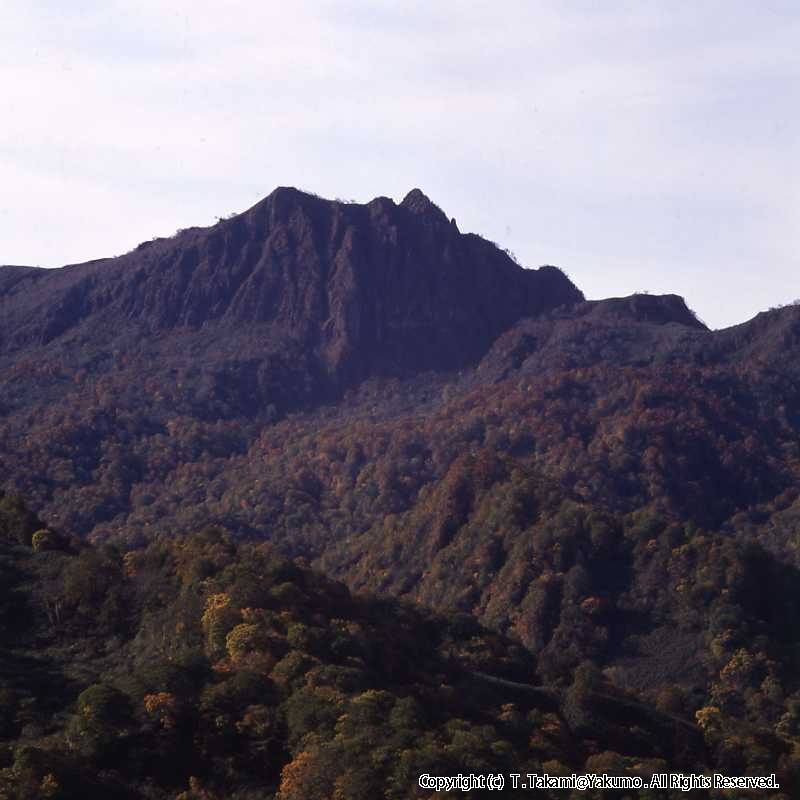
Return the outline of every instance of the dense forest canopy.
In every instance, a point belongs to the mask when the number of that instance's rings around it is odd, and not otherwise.
[[[561,603],[562,645],[580,638],[588,649],[576,666],[535,658],[519,644],[462,613],[434,613],[416,604],[349,592],[345,586],[282,557],[267,544],[239,543],[219,528],[156,538],[142,548],[95,547],[46,528],[17,497],[0,498],[0,704],[0,796],[11,798],[168,798],[172,800],[430,797],[418,784],[419,775],[603,772],[646,778],[663,771],[748,773],[777,772],[785,798],[800,789],[800,760],[796,754],[800,701],[791,693],[797,638],[779,628],[776,617],[795,613],[781,591],[772,609],[752,607],[760,595],[749,595],[747,581],[786,580],[761,553],[742,555],[703,536],[674,549],[690,587],[682,607],[673,613],[669,597],[655,613],[678,614],[685,638],[711,636],[707,668],[722,667],[707,696],[698,698],[665,678],[654,701],[643,704],[633,691],[621,691],[592,658],[605,647],[586,618],[609,613],[600,597],[579,598],[591,579],[586,568],[574,567],[551,578],[571,603]],[[633,534],[651,552],[649,570],[673,569],[650,543],[681,536],[649,519]],[[731,597],[707,621],[700,606],[722,588]],[[710,581],[698,586],[691,569],[707,574],[712,557],[719,567]],[[592,538],[609,541],[611,532],[595,519]],[[742,573],[756,565],[764,572],[749,577]],[[765,611],[774,628],[754,615]],[[680,792],[640,796],[678,797]],[[664,649],[667,633],[654,646]]]

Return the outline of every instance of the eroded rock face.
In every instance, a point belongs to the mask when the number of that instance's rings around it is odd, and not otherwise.
[[[406,375],[426,370],[449,370],[472,364],[486,352],[496,337],[523,317],[582,300],[581,292],[557,269],[524,270],[491,243],[475,235],[465,235],[417,188],[398,205],[384,197],[363,205],[327,201],[289,188],[279,188],[250,210],[207,229],[188,229],[169,239],[154,240],[121,257],[50,270],[0,269],[0,351],[9,354],[32,347],[54,351],[80,340],[82,348],[113,345],[121,351],[149,337],[203,332],[204,342],[212,331],[252,356],[302,350],[335,385],[345,386],[371,375]],[[259,340],[255,351],[245,340]]]

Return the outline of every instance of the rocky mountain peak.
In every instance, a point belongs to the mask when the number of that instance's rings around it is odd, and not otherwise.
[[[398,205],[383,197],[366,204],[334,202],[288,187],[279,187],[249,210],[205,229],[195,228],[142,245],[124,256],[50,270],[33,271],[5,268],[0,281],[0,335],[0,356],[11,357],[31,347],[47,348],[36,357],[58,361],[66,351],[72,359],[91,361],[95,353],[138,351],[152,341],[166,353],[197,338],[194,350],[200,359],[215,338],[215,353],[236,352],[251,363],[252,383],[274,386],[274,364],[303,364],[307,387],[328,381],[337,391],[372,376],[411,376],[421,372],[458,370],[478,361],[498,336],[521,319],[584,300],[580,292],[560,270],[524,270],[493,244],[473,234],[462,235],[441,210],[416,188]]]
[[[405,197],[402,201],[400,206],[415,215],[422,216],[435,219],[441,222],[447,223],[448,219],[442,210],[434,203],[418,188],[413,188]]]

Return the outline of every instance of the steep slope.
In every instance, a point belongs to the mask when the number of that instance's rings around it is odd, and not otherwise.
[[[463,235],[420,190],[411,191],[399,206],[383,197],[364,205],[334,203],[284,187],[249,210],[208,229],[192,229],[142,245],[125,256],[51,270],[0,269],[0,352],[5,366],[28,359],[100,375],[118,368],[122,362],[145,358],[151,369],[165,373],[186,359],[216,365],[217,373],[234,373],[240,385],[241,410],[255,413],[276,395],[286,408],[336,395],[336,391],[372,375],[403,375],[463,368],[480,358],[498,335],[521,318],[583,299],[579,291],[557,269],[523,270],[495,246],[475,235]],[[286,383],[299,392],[294,404]],[[290,367],[299,360],[304,366],[295,374]]]

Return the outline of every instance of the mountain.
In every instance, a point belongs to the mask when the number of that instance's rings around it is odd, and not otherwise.
[[[144,244],[124,256],[51,270],[0,268],[0,351],[6,364],[29,358],[101,374],[146,351],[149,366],[166,374],[185,358],[213,369],[242,411],[257,412],[259,404],[275,402],[284,410],[321,400],[370,376],[409,376],[425,370],[449,371],[473,364],[502,332],[522,318],[583,299],[580,291],[555,267],[525,271],[491,243],[475,235],[464,235],[420,190],[412,190],[399,206],[383,197],[364,205],[331,202],[283,187],[246,212],[206,229],[192,229]]]
[[[525,270],[492,243],[464,233],[417,189],[398,205],[383,197],[364,205],[333,202],[281,188],[242,215],[141,245],[125,256],[52,270],[0,267],[0,489],[24,495],[49,529],[101,545],[141,548],[214,525],[241,542],[263,542],[361,591],[477,617],[480,624],[527,647],[548,690],[567,693],[577,674],[601,673],[608,689],[700,725],[713,760],[733,774],[763,765],[788,769],[800,734],[800,639],[791,625],[800,597],[800,307],[777,307],[728,330],[710,331],[677,295],[588,300],[556,267]]]

